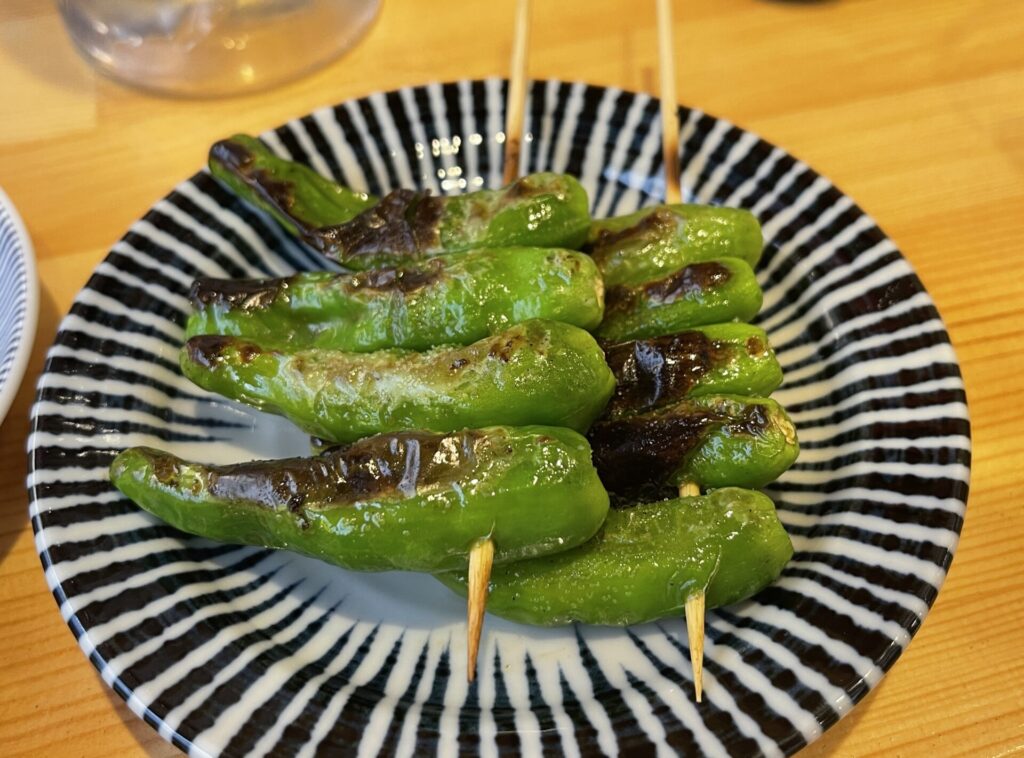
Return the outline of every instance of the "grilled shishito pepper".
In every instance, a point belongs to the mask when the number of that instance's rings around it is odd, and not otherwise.
[[[619,285],[606,289],[604,319],[594,334],[605,341],[620,341],[672,334],[692,327],[738,320],[747,322],[756,315],[762,304],[763,295],[750,266],[740,259],[725,258],[716,260],[691,264],[661,279],[637,285]]]
[[[630,215],[593,221],[585,248],[594,258],[602,272],[608,286],[634,285],[666,276],[687,264],[727,257],[740,258],[754,268],[761,256],[763,245],[761,228],[756,218],[748,211],[742,209],[683,204],[646,208]]]
[[[185,344],[180,361],[183,374],[201,387],[290,419],[306,432],[333,442],[349,442],[374,434],[413,428],[438,432],[495,425],[546,424],[584,431],[603,409],[614,388],[614,378],[604,359],[604,354],[591,335],[575,326],[552,321],[530,320],[465,347],[442,346],[423,353],[394,350],[362,353],[316,350],[289,351],[266,349],[238,338],[209,335],[194,337]]]
[[[210,466],[187,462],[168,453],[148,448],[132,448],[119,454],[109,472],[114,485],[144,509],[184,531],[217,540],[291,550],[351,569],[442,571],[464,567],[473,542],[489,536],[494,541],[496,563],[536,557],[582,544],[596,532],[606,516],[609,501],[591,464],[589,447],[581,435],[563,428],[532,427],[512,428],[494,427],[445,435],[408,432],[371,437],[316,457]]]
[[[619,413],[603,417],[589,429],[588,436],[593,448],[595,465],[606,488],[619,497],[659,496],[666,487],[674,488],[684,482],[693,482],[702,488],[737,487],[760,488],[775,480],[796,460],[799,450],[795,426],[780,405],[773,399],[712,395],[687,398],[674,404],[641,413]]]
[[[605,413],[637,412],[661,406],[689,396],[720,394],[767,396],[782,383],[782,371],[764,331],[748,324],[732,323],[701,327],[667,336],[631,341],[605,346],[606,359],[616,378],[616,390]]]
[[[611,512],[595,538],[575,549],[552,555],[497,567],[491,573],[487,610],[496,615],[527,624],[551,626],[578,623],[623,626],[669,617],[681,618],[688,596],[704,590],[707,608],[728,605],[750,597],[776,579],[794,551],[770,499],[755,491],[727,488],[702,496],[651,503]],[[447,586],[465,595],[466,576],[461,571],[436,575]]]
[[[347,222],[377,202],[375,197],[337,185],[306,166],[277,157],[256,138],[241,134],[214,144],[210,149],[209,166],[211,173],[240,197],[270,214],[293,235],[304,237],[312,230]]]
[[[248,280],[199,279],[192,288],[191,299],[197,310],[189,319],[186,335],[215,334],[246,337],[266,346],[315,347],[360,352],[391,348],[422,350],[441,344],[468,344],[516,323],[535,318],[546,318],[593,330],[603,315],[603,282],[592,260],[583,253],[556,249],[520,248],[473,251],[354,274],[311,272],[280,279]]]
[[[574,177],[550,173],[531,174],[499,190],[483,190],[461,195],[437,197],[407,189],[396,190],[375,203],[373,198],[340,187],[302,166],[278,159],[255,139],[241,135],[214,144],[210,152],[210,171],[240,196],[272,214],[283,226],[319,251],[352,269],[362,270],[441,254],[485,247],[546,247],[579,248],[590,228],[589,205],[586,192]]]
[[[466,194],[440,197],[407,189],[392,191],[376,205],[343,224],[319,229],[307,240],[327,256],[350,268],[359,270],[472,249],[491,247],[545,247],[578,248],[583,242],[590,224],[588,199],[584,189],[575,178],[562,174],[540,173],[525,176],[499,190],[482,190]]]

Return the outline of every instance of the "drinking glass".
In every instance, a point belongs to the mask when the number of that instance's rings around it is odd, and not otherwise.
[[[193,96],[219,96],[242,93],[279,84],[321,66],[351,47],[365,32],[377,13],[380,0],[58,0],[58,7],[74,44],[98,69],[117,80],[160,93]]]

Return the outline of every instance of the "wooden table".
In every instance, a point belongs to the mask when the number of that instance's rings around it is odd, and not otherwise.
[[[946,321],[965,374],[974,434],[974,474],[966,526],[948,581],[919,635],[880,686],[803,756],[1006,755],[1024,750],[1024,545],[1024,457],[1017,439],[1024,415],[1024,315],[1024,18],[1020,0],[841,0],[810,2],[752,0],[688,0],[677,4],[679,99],[749,128],[804,159],[854,197],[893,237],[916,268]],[[4,0],[0,7],[0,183],[18,206],[37,247],[42,303],[35,349],[25,382],[0,432],[0,741],[4,755],[175,755],[103,685],[72,639],[45,584],[27,519],[24,448],[35,381],[62,314],[108,247],[149,205],[202,163],[208,143],[233,131],[259,131],[324,104],[400,85],[503,73],[510,50],[511,0],[483,3],[388,0],[370,36],[348,55],[319,73],[277,91],[213,103],[152,98],[98,78],[72,53],[51,2]],[[535,5],[531,74],[639,89],[655,91],[656,48],[653,4],[626,0],[564,0]]]

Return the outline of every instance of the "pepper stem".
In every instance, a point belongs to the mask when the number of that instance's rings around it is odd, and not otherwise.
[[[494,544],[492,539],[486,537],[476,542],[470,550],[468,576],[467,641],[467,681],[472,682],[475,678],[477,658],[494,554]]]
[[[704,625],[705,615],[705,593],[703,589],[690,595],[687,599],[685,605],[685,613],[696,702],[702,702],[703,674]],[[697,484],[692,482],[683,482],[679,487],[679,496],[684,497],[694,497],[700,495],[700,490]]]

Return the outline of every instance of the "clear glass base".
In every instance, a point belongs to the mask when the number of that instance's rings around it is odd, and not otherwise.
[[[74,44],[100,71],[120,81],[163,94],[206,97],[242,94],[277,85],[322,66],[344,52],[364,35],[379,9],[380,0],[58,0],[58,6]]]

